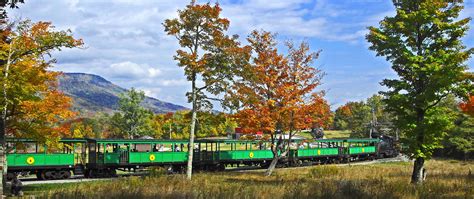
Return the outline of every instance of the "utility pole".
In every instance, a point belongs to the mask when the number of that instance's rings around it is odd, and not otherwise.
[[[169,128],[169,139],[171,140],[172,139],[171,134],[171,126],[172,126],[170,121]]]
[[[375,129],[378,124],[377,123],[377,118],[375,112],[375,108],[376,107],[372,106],[372,111],[371,109],[372,113],[371,127],[370,131],[369,138],[372,138],[372,134],[377,130]]]

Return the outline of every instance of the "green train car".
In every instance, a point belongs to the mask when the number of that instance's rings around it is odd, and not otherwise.
[[[123,170],[140,168],[152,166],[169,166],[182,167],[187,162],[188,156],[188,141],[182,140],[164,140],[146,139],[140,140],[118,139],[87,139],[88,155],[88,161],[86,165],[85,174],[86,177],[95,177],[114,176],[117,169]]]
[[[26,173],[35,174],[40,179],[60,179],[69,178],[73,173],[77,175],[82,174],[86,177],[107,177],[116,175],[116,170],[134,170],[154,166],[165,167],[176,172],[183,171],[186,166],[189,152],[193,152],[193,169],[215,171],[222,170],[229,166],[249,165],[267,167],[273,159],[271,148],[272,143],[268,141],[254,140],[250,141],[242,140],[210,140],[204,139],[196,140],[194,146],[189,146],[188,140],[168,140],[146,139],[133,140],[127,139],[63,139],[59,142],[65,146],[59,151],[50,150],[45,146],[28,139],[8,139],[9,150],[7,154],[8,174],[10,178],[19,173]],[[299,166],[305,164],[313,164],[336,163],[343,161],[353,161],[393,156],[399,153],[392,147],[394,142],[382,137],[378,139],[332,139],[310,140],[292,140],[288,143],[289,151],[288,157],[279,159],[279,166]]]
[[[271,143],[267,141],[251,140],[248,141],[244,140],[198,140],[195,146],[193,163],[194,161],[198,169],[224,170],[226,165],[237,166],[241,164],[248,165],[256,165],[260,166],[265,165],[272,160],[273,154],[270,148]]]
[[[8,151],[6,155],[8,168],[7,179],[13,178],[14,174],[20,172],[27,172],[36,174],[38,179],[65,179],[70,177],[73,170],[76,169],[76,165],[81,165],[80,153],[77,152],[77,147],[83,146],[87,142],[83,139],[63,139],[59,142],[64,145],[63,149],[59,151],[50,150],[46,145],[41,145],[34,141],[29,139],[7,139],[7,147]]]

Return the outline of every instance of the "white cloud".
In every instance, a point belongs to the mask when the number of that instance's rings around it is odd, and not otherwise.
[[[165,86],[182,86],[187,85],[190,83],[185,79],[170,79],[166,80],[166,79],[164,80],[160,80],[159,83],[160,85]]]
[[[12,16],[29,18],[35,21],[51,21],[59,29],[71,29],[76,37],[84,39],[87,49],[66,49],[53,55],[59,61],[55,70],[70,72],[84,72],[100,75],[125,88],[135,87],[154,97],[182,105],[187,105],[185,94],[189,89],[189,83],[186,79],[182,68],[177,67],[173,56],[178,46],[176,39],[165,34],[164,29],[161,23],[168,18],[177,17],[177,10],[185,7],[189,0],[117,0],[113,1],[95,0],[74,0],[62,1],[36,0],[26,2],[20,5],[20,9],[9,11]],[[336,1],[326,0],[221,0],[220,4],[223,9],[223,16],[228,18],[231,22],[229,33],[234,34],[240,34],[242,42],[253,29],[264,29],[279,33],[280,39],[297,39],[305,38],[313,42],[334,42],[338,44],[355,44],[366,50],[368,45],[363,41],[369,25],[376,25],[385,16],[393,14],[388,1],[368,0]],[[355,79],[353,84],[345,84],[345,88],[334,88],[333,99],[348,97],[345,95],[339,98],[338,94],[347,90],[355,90],[359,88],[352,85],[361,84],[360,89],[365,89],[371,87],[373,91],[379,88],[365,80]],[[463,16],[472,16],[473,7],[472,2],[463,13]],[[343,74],[335,77],[328,76],[325,80],[330,86],[331,78],[347,79]],[[365,5],[382,5],[386,5],[373,11]],[[327,62],[329,66],[338,58],[331,57]],[[472,38],[473,27],[470,33],[467,38]],[[323,50],[323,55],[329,51]],[[351,75],[349,70],[345,75]],[[208,0],[201,0],[202,4]]]
[[[112,64],[108,67],[103,68],[103,73],[107,73],[109,77],[116,78],[154,78],[160,75],[162,73],[159,69],[151,67],[147,64],[139,64],[128,61],[124,62],[116,63]]]

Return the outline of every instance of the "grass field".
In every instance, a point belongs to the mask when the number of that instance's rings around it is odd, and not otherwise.
[[[427,182],[422,185],[413,185],[409,183],[412,166],[411,162],[385,163],[370,165],[344,166],[337,166],[331,165],[277,170],[271,177],[263,177],[263,171],[210,173],[201,173],[195,174],[191,182],[186,181],[183,175],[164,175],[157,171],[153,177],[140,177],[120,178],[108,181],[100,181],[55,185],[41,185],[25,186],[26,194],[49,198],[270,198],[274,199],[281,198],[474,198],[474,177],[468,174],[469,167],[473,167],[473,162],[467,162],[431,160],[427,162],[428,175]]]

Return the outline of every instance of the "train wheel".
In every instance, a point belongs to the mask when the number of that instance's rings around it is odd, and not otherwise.
[[[116,177],[117,176],[116,171],[116,170],[112,168],[113,169],[108,169],[107,173],[109,177]]]
[[[84,176],[85,178],[89,178],[90,177],[89,174],[90,170],[85,170],[84,172]]]
[[[221,164],[219,165],[218,166],[218,171],[225,171],[225,167],[226,169],[225,164]]]
[[[61,176],[58,178],[63,179],[67,179],[71,177],[71,172],[67,170],[62,170],[64,171],[60,171],[59,175]]]
[[[42,178],[46,180],[51,180],[52,178],[52,176],[51,171],[43,171],[42,174]]]
[[[87,173],[88,178],[96,178],[97,177],[96,173],[98,173],[94,171],[96,170],[90,169],[92,170],[88,170]]]

